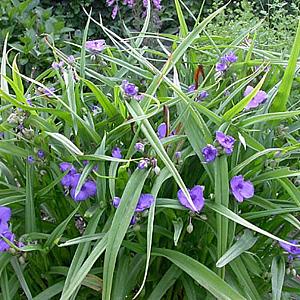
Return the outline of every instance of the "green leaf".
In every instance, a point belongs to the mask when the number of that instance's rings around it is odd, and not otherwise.
[[[158,300],[163,298],[163,297],[169,289],[169,288],[173,286],[175,282],[180,276],[182,272],[179,268],[174,265],[172,265],[165,273],[164,275],[155,287],[152,292],[147,299],[150,300]]]
[[[227,250],[225,254],[217,261],[216,265],[218,268],[222,267],[226,265],[230,262],[249,249],[256,243],[258,237],[254,237],[252,232],[248,230],[245,230],[245,232],[233,246]]]
[[[70,140],[63,135],[59,133],[45,132],[45,133],[58,141],[64,145],[66,149],[70,151],[72,153],[79,155],[84,155]]]
[[[282,299],[281,297],[282,289],[284,281],[285,273],[285,261],[284,257],[280,256],[273,257],[271,269],[272,279],[272,299],[274,300],[278,300]]]
[[[55,246],[56,243],[57,245],[59,241],[68,224],[74,216],[80,207],[80,205],[78,205],[72,213],[60,224],[54,229],[49,237],[45,243],[44,248],[48,250],[49,250]]]
[[[173,250],[165,249],[160,249],[154,248],[152,255],[158,256],[162,256],[168,259],[176,265],[190,276],[206,289],[214,296],[218,299],[239,300],[246,299],[236,291],[216,274],[204,265],[190,257],[182,253]]]
[[[13,268],[21,286],[28,300],[32,300],[33,299],[29,288],[24,276],[24,275],[18,261],[17,257],[12,257],[11,260],[11,264]]]
[[[36,219],[35,210],[34,197],[33,186],[34,168],[31,164],[27,162],[26,165],[26,189],[25,210],[25,232],[28,233],[35,232],[36,230]]]
[[[214,165],[215,165],[215,202],[227,208],[229,201],[229,188],[228,169],[227,158],[224,154],[223,156],[217,158]],[[228,246],[228,219],[218,213],[216,217],[217,225],[217,246],[218,260],[222,257],[226,251]],[[222,278],[226,277],[225,276],[225,268],[222,268],[219,273]]]
[[[113,279],[113,275],[115,267],[118,252],[130,224],[130,222],[137,204],[145,181],[147,177],[149,172],[142,170],[136,169],[134,173],[131,176],[126,186],[121,199],[120,204],[116,212],[110,229],[108,235],[108,239],[104,262],[103,279],[103,292],[102,297],[107,300],[111,299],[111,294]]]
[[[296,70],[298,58],[300,53],[300,21],[299,19],[298,26],[298,27],[293,46],[291,52],[287,67],[285,70],[284,75],[275,98],[270,109],[272,113],[273,112],[286,111],[286,106],[291,90],[293,82],[295,70]]]

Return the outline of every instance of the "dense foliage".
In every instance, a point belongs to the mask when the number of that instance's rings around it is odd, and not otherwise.
[[[26,70],[20,71],[21,60],[31,57],[14,55],[9,48],[18,48],[4,40],[1,66],[0,181],[0,299],[99,299],[153,299],[291,299],[299,296],[299,230],[300,182],[299,161],[300,27],[294,19],[290,21],[289,48],[265,44],[268,20],[257,21],[242,30],[226,33],[221,28],[236,10],[226,7],[204,12],[207,17],[199,19],[179,1],[175,0],[174,5],[179,25],[176,33],[153,34],[149,29],[153,7],[148,6],[144,24],[140,31],[124,39],[100,21],[89,17],[80,43],[73,42],[61,47],[48,36],[43,41],[45,47],[43,72],[28,75]],[[101,32],[101,39],[88,39],[90,26]],[[273,42],[281,36],[275,29]]]

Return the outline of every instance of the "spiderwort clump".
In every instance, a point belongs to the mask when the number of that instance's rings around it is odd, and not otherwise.
[[[144,152],[144,144],[140,142],[137,142],[135,145],[135,150],[140,152]]]
[[[260,104],[264,103],[267,99],[267,93],[262,90],[259,90],[256,94],[250,101],[245,108],[245,110],[250,110],[250,109],[258,107]],[[244,97],[245,97],[250,94],[253,90],[254,89],[253,87],[249,85],[244,92]]]
[[[86,49],[92,53],[93,54],[99,54],[105,48],[106,44],[105,45],[105,40],[101,39],[97,40],[95,40],[87,41],[85,45]]]
[[[231,190],[235,198],[238,202],[243,202],[245,197],[246,200],[247,199],[253,197],[254,193],[254,187],[251,181],[245,181],[242,175],[238,175],[240,176],[235,176],[230,180],[230,184]]]
[[[131,83],[130,84],[127,80],[123,80],[121,86],[125,94],[130,97],[136,96],[138,93],[138,88],[135,84]]]
[[[118,147],[114,147],[112,151],[112,157],[121,159],[123,156],[122,157],[121,149]]]
[[[296,247],[297,246],[292,246],[283,242],[279,242],[279,244],[281,247],[282,248],[290,254],[295,255],[300,255],[300,248]],[[298,243],[298,241],[296,240],[289,240],[289,242],[295,245],[299,244]]]
[[[215,160],[218,154],[218,150],[213,145],[209,144],[207,146],[202,149],[202,153],[206,162],[211,162]]]
[[[230,155],[233,151],[233,147],[234,147],[235,140],[232,136],[226,135],[222,132],[218,131],[216,133],[216,139],[218,143],[222,146],[226,154]]]
[[[193,189],[188,189],[189,194],[196,209],[196,210],[191,206],[183,191],[180,189],[177,194],[178,198],[180,203],[191,211],[199,213],[202,209],[204,205],[204,199],[203,195],[204,187],[199,185],[197,185],[192,188]]]

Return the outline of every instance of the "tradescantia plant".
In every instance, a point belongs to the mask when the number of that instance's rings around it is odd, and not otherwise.
[[[5,43],[1,66],[0,185],[0,286],[2,299],[95,299],[155,299],[278,299],[297,296],[300,290],[298,276],[300,195],[299,188],[299,114],[298,108],[300,32],[299,28],[289,57],[281,57],[280,53],[261,50],[255,42],[255,29],[231,41],[209,36],[204,31],[206,25],[227,7],[221,8],[205,19],[195,17],[195,28],[187,28],[179,1],[175,0],[180,27],[179,36],[152,35],[147,30],[152,6],[148,6],[143,32],[128,40],[120,37],[89,15],[82,46],[73,45],[75,49],[81,48],[81,57],[75,57],[70,53],[64,53],[49,43],[55,58],[51,67],[36,78],[29,78],[19,72],[16,59],[11,63],[6,59],[7,47]],[[100,40],[87,41],[89,22],[97,24],[104,33]],[[157,49],[153,50],[142,45],[145,38],[157,41]]]

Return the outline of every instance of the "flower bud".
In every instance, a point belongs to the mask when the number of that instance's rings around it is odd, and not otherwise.
[[[190,222],[186,229],[186,230],[190,235],[193,231],[193,224],[191,223]]]
[[[296,269],[293,268],[291,271],[292,276],[295,277],[297,276],[297,272]]]

